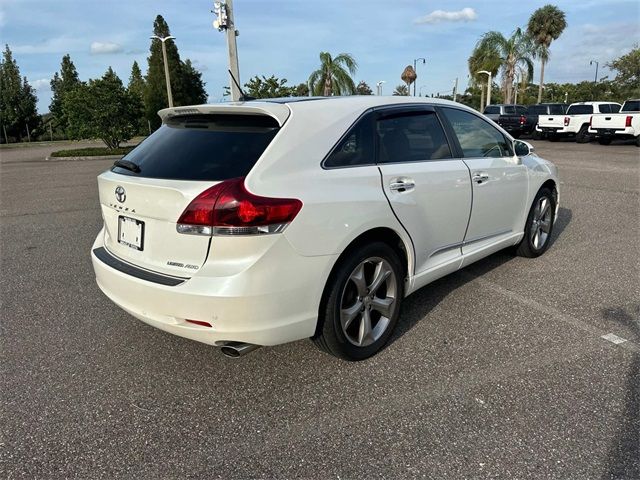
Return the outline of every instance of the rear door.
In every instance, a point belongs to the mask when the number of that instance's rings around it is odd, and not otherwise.
[[[461,245],[469,218],[471,206],[471,190],[469,170],[462,160],[453,158],[453,151],[434,109],[426,106],[394,108],[380,113],[376,120],[377,160],[382,177],[382,186],[394,212],[413,240],[416,257],[416,274],[455,260],[461,257]]]
[[[457,148],[470,171],[473,195],[472,211],[462,250],[463,254],[471,253],[513,235],[524,217],[528,192],[528,180],[527,169],[514,154],[512,143],[503,133],[481,117],[469,111],[450,107],[441,107],[443,115],[453,133]]]
[[[98,177],[99,194],[105,230],[104,241],[107,250],[123,260],[143,268],[171,275],[188,276],[198,270],[208,257],[211,237],[178,233],[176,227],[177,220],[192,200],[206,189],[224,180],[247,175],[279,130],[279,123],[268,115],[241,115],[225,113],[171,117],[164,125],[123,158],[122,167],[116,166]]]

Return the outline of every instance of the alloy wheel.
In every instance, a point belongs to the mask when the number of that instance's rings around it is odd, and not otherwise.
[[[530,232],[532,245],[537,251],[544,247],[547,241],[551,230],[552,215],[550,199],[543,195],[538,201],[535,207]]]
[[[359,347],[365,347],[375,342],[383,335],[390,323],[396,308],[398,287],[396,275],[388,261],[379,257],[370,257],[358,264],[349,277],[342,292],[340,307],[340,321],[343,333],[349,342]]]

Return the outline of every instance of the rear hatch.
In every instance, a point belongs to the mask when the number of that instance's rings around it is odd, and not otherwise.
[[[234,108],[182,109],[164,111],[164,125],[109,170],[98,177],[99,194],[105,229],[104,241],[106,249],[119,258],[142,268],[174,276],[189,277],[200,268],[208,256],[211,236],[178,233],[176,223],[190,202],[205,190],[225,180],[246,176],[276,135],[288,114],[287,106],[274,104],[268,108],[276,111],[234,113]]]
[[[618,114],[598,114],[594,115],[591,119],[591,127],[594,129],[624,129],[626,125],[627,114],[616,113]]]

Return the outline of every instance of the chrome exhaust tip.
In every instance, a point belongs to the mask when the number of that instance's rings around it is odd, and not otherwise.
[[[261,347],[258,345],[239,342],[227,342],[220,347],[221,353],[226,356],[232,358],[238,358],[247,354]]]

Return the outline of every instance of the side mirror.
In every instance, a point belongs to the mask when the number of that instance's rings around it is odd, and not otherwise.
[[[529,155],[533,153],[535,149],[530,143],[524,141],[518,140],[514,140],[514,149],[517,156],[521,157]]]

